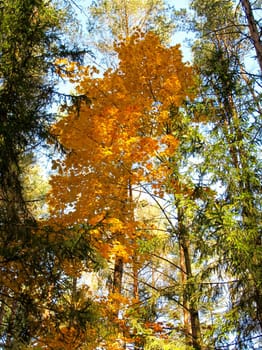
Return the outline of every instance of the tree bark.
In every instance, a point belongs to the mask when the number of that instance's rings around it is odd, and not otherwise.
[[[188,315],[190,318],[191,327],[190,331],[191,339],[189,339],[189,344],[196,350],[201,350],[202,348],[201,331],[200,326],[199,313],[196,305],[192,300],[195,287],[192,280],[192,271],[190,254],[189,249],[189,241],[187,231],[185,226],[183,222],[183,209],[179,207],[178,203],[178,224],[179,234],[180,256],[181,269],[187,273],[183,273],[182,281],[184,279],[185,283],[184,287],[183,300],[184,309],[185,329],[187,332],[189,329],[189,324]]]
[[[136,256],[134,256],[133,261],[133,295],[134,299],[139,300],[139,292],[138,277],[138,273],[137,260]]]
[[[251,1],[245,0],[240,0],[244,12],[247,20],[250,34],[250,37],[255,49],[257,57],[261,72],[262,74],[262,44],[260,34],[258,30],[257,24],[255,19],[254,16],[250,2]]]
[[[186,271],[185,260],[184,251],[182,245],[180,244],[179,248],[180,258],[181,276],[181,280],[183,291],[182,299],[183,309],[184,329],[184,331],[186,339],[186,343],[190,343],[191,341],[191,332],[190,321],[189,304],[187,298],[186,288],[187,276],[185,272]]]
[[[123,260],[121,257],[117,257],[116,255],[114,268],[113,283],[113,290],[112,288],[113,293],[117,293],[121,294],[122,286],[123,267]]]

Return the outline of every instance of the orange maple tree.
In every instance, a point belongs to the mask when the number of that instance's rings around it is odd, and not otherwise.
[[[77,92],[88,96],[91,104],[83,104],[79,113],[73,110],[54,125],[53,132],[68,151],[66,157],[53,161],[53,168],[58,173],[51,178],[52,190],[49,197],[51,223],[64,226],[79,224],[89,224],[88,237],[91,241],[91,245],[96,248],[105,259],[115,259],[118,263],[118,267],[122,272],[124,263],[132,263],[132,259],[136,254],[136,239],[146,232],[139,227],[140,223],[135,217],[136,196],[133,195],[134,189],[142,183],[149,181],[160,187],[168,169],[155,164],[154,159],[162,155],[173,155],[179,141],[171,134],[165,132],[169,119],[170,106],[180,107],[185,99],[193,97],[194,74],[191,67],[183,63],[179,46],[167,47],[163,46],[156,35],[151,33],[144,34],[138,32],[127,40],[116,45],[115,49],[118,54],[119,62],[117,69],[109,69],[102,75],[93,67],[82,67]],[[121,281],[117,281],[119,286],[111,291],[121,294]],[[122,277],[120,272],[118,278]]]

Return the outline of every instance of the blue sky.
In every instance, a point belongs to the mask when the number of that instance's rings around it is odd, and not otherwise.
[[[184,61],[190,61],[191,59],[191,51],[188,45],[185,41],[185,39],[188,39],[188,33],[182,32],[176,32],[172,41],[172,44],[181,44],[181,48],[183,53]],[[189,3],[192,1],[188,0],[166,0],[166,3],[175,7],[175,9],[185,8],[189,8]],[[85,10],[88,6],[90,6],[93,0],[77,0],[76,3]],[[78,12],[80,21],[83,23],[83,28],[85,27],[86,19],[84,12],[83,10],[82,14],[79,10]]]

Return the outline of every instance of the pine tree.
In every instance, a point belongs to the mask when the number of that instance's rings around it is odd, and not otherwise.
[[[19,349],[43,332],[43,328],[46,310],[52,308],[52,303],[62,292],[62,268],[54,268],[61,256],[68,253],[62,239],[55,241],[50,240],[49,232],[40,228],[28,199],[26,176],[24,169],[25,160],[29,158],[38,145],[52,139],[49,132],[50,124],[54,119],[54,115],[51,111],[53,102],[57,96],[57,87],[58,77],[55,73],[57,69],[56,59],[72,54],[75,52],[62,44],[63,33],[61,29],[66,18],[63,11],[58,9],[53,3],[40,0],[3,0],[0,4],[0,137],[0,271],[0,337],[1,347],[13,349]]]
[[[197,15],[195,26],[199,39],[195,45],[194,52],[194,59],[201,78],[201,92],[202,100],[195,114],[197,120],[202,122],[208,133],[209,141],[203,154],[209,179],[214,186],[221,187],[221,193],[217,195],[216,201],[209,201],[208,223],[204,224],[210,235],[217,240],[216,252],[219,272],[225,278],[236,282],[229,282],[227,287],[230,297],[228,312],[224,317],[228,326],[226,333],[233,332],[240,347],[244,344],[249,344],[249,339],[261,332],[261,267],[261,234],[260,230],[261,208],[260,184],[258,180],[261,166],[258,154],[259,149],[258,128],[256,121],[259,117],[257,113],[260,109],[255,87],[257,83],[248,79],[242,74],[245,70],[244,56],[249,47],[243,46],[240,28],[242,23],[238,22],[237,12],[231,2],[214,2],[211,7],[209,2],[192,1],[192,5]],[[221,335],[221,341],[226,327],[222,326],[214,332]]]

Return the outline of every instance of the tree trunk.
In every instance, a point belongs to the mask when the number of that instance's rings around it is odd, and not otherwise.
[[[112,292],[115,293],[121,294],[122,286],[123,267],[123,259],[120,257],[116,256],[115,261],[114,270],[113,281],[113,285]]]
[[[253,43],[257,56],[257,57],[261,72],[262,74],[262,43],[260,38],[260,34],[258,30],[257,24],[255,20],[250,2],[251,1],[245,0],[240,0],[244,12],[247,20],[249,29],[251,42]]]
[[[191,261],[189,249],[189,240],[187,236],[187,231],[185,226],[183,222],[183,209],[179,207],[178,203],[178,223],[179,235],[180,255],[181,269],[186,273],[182,272],[182,273],[185,284],[184,285],[183,302],[184,308],[185,330],[189,332],[189,322],[188,318],[190,317],[191,328],[189,333],[193,339],[189,339],[189,345],[193,346],[194,350],[201,350],[202,348],[201,331],[200,327],[199,314],[195,301],[193,301],[195,287],[192,278],[192,274]]]
[[[138,273],[137,260],[136,256],[134,256],[133,261],[133,295],[134,299],[139,300],[139,294],[138,277]]]
[[[183,309],[184,327],[184,331],[186,339],[186,343],[191,343],[191,331],[190,322],[189,303],[187,297],[186,286],[187,280],[187,276],[185,272],[186,271],[185,260],[184,252],[181,243],[179,247],[180,257],[181,276],[181,280],[183,291],[182,299]]]
[[[111,292],[115,294],[119,294],[120,295],[122,290],[122,286],[123,268],[123,260],[121,257],[117,256],[116,255],[115,259],[113,277],[113,282]],[[113,312],[112,315],[114,319],[118,319],[119,317],[120,305],[118,304],[120,303],[116,304]]]

